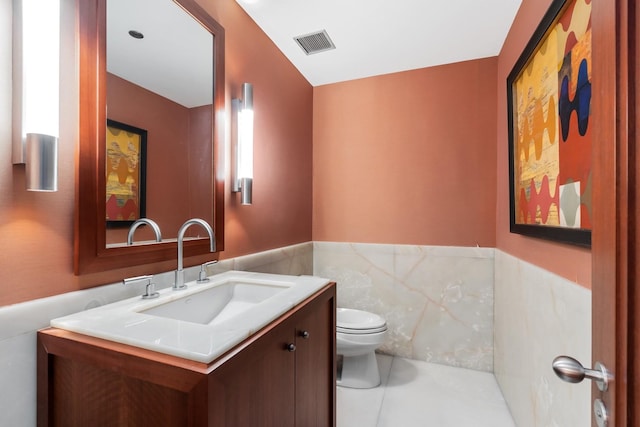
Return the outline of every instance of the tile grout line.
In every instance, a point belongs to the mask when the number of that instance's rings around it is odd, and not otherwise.
[[[384,404],[385,397],[386,395],[387,387],[393,368],[396,357],[394,355],[391,360],[390,366],[386,377],[386,381],[384,383],[384,388],[380,405],[378,412],[376,423],[376,427],[381,427],[380,424],[380,418]],[[381,384],[382,386],[382,381]]]

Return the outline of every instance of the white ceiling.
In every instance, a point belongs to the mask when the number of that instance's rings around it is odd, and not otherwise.
[[[493,56],[499,53],[522,0],[254,0],[236,0],[239,4],[313,86],[414,69]],[[307,56],[293,38],[325,29],[337,48]]]
[[[498,55],[521,1],[520,0],[237,0],[239,4],[313,86]],[[114,74],[188,107],[210,104],[212,91],[212,36],[171,0],[108,0],[107,5],[107,69]],[[293,38],[325,29],[337,48],[307,56]],[[138,41],[127,34],[129,30],[141,31],[145,37]]]
[[[188,108],[211,104],[213,89],[213,36],[172,0],[108,0],[107,5],[107,70],[114,74],[184,106]],[[144,34],[144,39],[135,39],[128,34],[129,30],[134,30]]]

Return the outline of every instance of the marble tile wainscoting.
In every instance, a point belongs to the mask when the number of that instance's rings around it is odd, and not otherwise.
[[[29,427],[36,425],[36,334],[37,330],[47,327],[51,319],[131,297],[144,293],[143,284],[126,287],[119,283],[84,290],[68,293],[8,306],[0,307],[0,426]],[[312,274],[313,246],[310,242],[221,261],[208,269],[209,275],[231,270],[238,270],[293,275]],[[158,289],[164,288],[172,285],[173,271],[153,276]],[[186,281],[196,280],[201,267],[197,266],[185,269]]]
[[[545,270],[496,249],[478,248],[314,242],[314,274],[338,281],[338,306],[367,310],[385,316],[389,327],[387,339],[380,352],[395,356],[484,371],[493,371],[516,424],[520,427],[540,426],[551,427],[590,425],[590,384],[567,384],[557,378],[550,367],[553,357],[562,354],[574,356],[586,366],[591,366],[591,291]]]
[[[549,427],[589,426],[591,413],[590,380],[577,384],[568,384],[557,378],[551,368],[553,358],[562,354],[574,357],[585,366],[591,366],[591,291],[538,267],[496,249],[495,260],[495,314],[494,373],[516,423],[520,427],[544,426]]]
[[[337,281],[338,306],[365,310],[379,314],[385,318],[389,327],[385,342],[379,351],[389,355],[485,371],[493,372],[493,311],[494,249],[487,248],[314,242],[314,274]]]
[[[338,281],[338,302],[340,306],[363,309],[384,315],[389,325],[387,340],[380,350],[390,355],[494,373],[516,424],[520,427],[589,425],[590,409],[590,389],[587,383],[569,385],[556,378],[550,367],[552,358],[560,354],[572,355],[586,365],[591,365],[591,291],[493,248],[478,248],[311,242],[222,261],[209,269],[210,274],[231,270],[239,270],[298,275],[314,274]],[[36,330],[48,326],[50,319],[142,294],[142,286],[125,287],[117,283],[0,308],[0,426],[30,427],[36,425]],[[159,289],[170,286],[173,279],[173,271],[154,276]],[[200,267],[193,267],[186,270],[187,281],[196,279]]]

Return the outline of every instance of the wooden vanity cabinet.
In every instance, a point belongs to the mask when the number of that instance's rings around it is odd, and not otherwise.
[[[151,426],[223,426],[238,427],[335,426],[336,345],[335,340],[335,284],[331,283],[315,294],[210,364],[205,364],[53,328],[38,332],[38,426]]]

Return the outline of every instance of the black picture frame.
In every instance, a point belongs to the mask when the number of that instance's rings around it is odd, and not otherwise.
[[[146,176],[147,146],[147,130],[113,120],[107,118],[106,156],[105,178],[106,188],[106,228],[117,228],[128,227],[138,219],[146,217]],[[132,180],[137,189],[134,200],[136,206],[134,217],[120,218],[115,216],[109,217],[114,207],[109,203],[114,203],[113,198],[118,196],[110,189],[109,174],[120,168],[129,167],[135,164],[134,170],[138,172],[134,176],[126,178]],[[128,144],[133,144],[132,150],[124,150],[114,141],[113,136],[123,134],[127,135]],[[121,203],[122,199],[116,202]],[[139,143],[139,147],[134,146]],[[135,148],[139,148],[136,152]]]
[[[507,96],[509,167],[510,232],[532,237],[540,238],[585,247],[591,247],[591,230],[586,228],[572,228],[558,225],[534,224],[518,221],[516,198],[520,195],[515,193],[524,189],[516,187],[516,178],[522,178],[522,176],[517,176],[516,163],[517,163],[515,142],[517,129],[516,109],[518,101],[515,86],[519,79],[525,71],[530,72],[527,68],[531,61],[544,44],[553,27],[557,24],[575,0],[554,0],[547,11],[507,78]],[[589,104],[591,99],[590,84],[591,76],[588,74]],[[582,195],[578,194],[579,199],[578,209],[581,209],[582,201]],[[561,95],[558,95],[557,104],[561,103]],[[558,202],[557,211],[560,218],[560,207]],[[555,74],[561,78],[561,69]],[[589,163],[591,156],[591,152],[589,147]],[[560,191],[558,186],[555,191]],[[547,44],[546,49],[551,48]],[[531,189],[528,196],[531,197]]]

